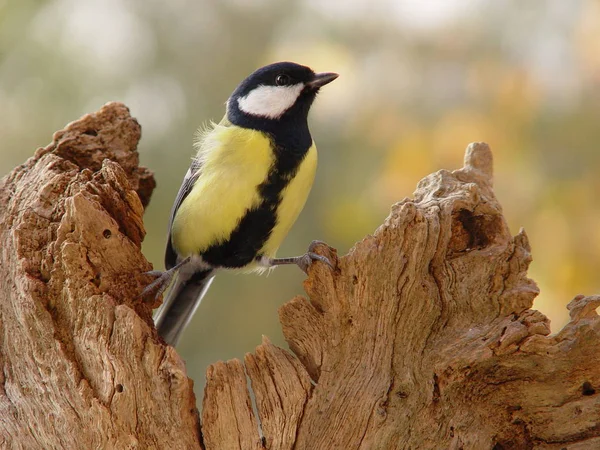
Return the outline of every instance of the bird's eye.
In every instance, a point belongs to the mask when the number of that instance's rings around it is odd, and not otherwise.
[[[291,77],[285,74],[278,74],[275,80],[275,84],[278,86],[286,86],[291,84]]]

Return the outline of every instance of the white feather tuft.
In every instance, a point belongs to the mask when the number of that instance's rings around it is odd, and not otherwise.
[[[300,83],[290,86],[269,86],[261,85],[254,89],[245,96],[237,99],[240,110],[250,115],[274,119],[281,117],[285,112],[293,106],[304,87],[304,83]]]
[[[223,125],[210,121],[209,123],[205,124],[198,128],[195,134],[193,145],[196,151],[194,158],[200,161],[199,167],[202,167],[210,152],[218,147],[220,143],[216,132],[219,128],[223,128]]]

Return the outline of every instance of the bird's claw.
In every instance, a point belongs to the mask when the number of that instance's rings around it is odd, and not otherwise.
[[[146,275],[155,277],[157,278],[144,289],[141,294],[142,298],[146,296],[155,290],[154,299],[157,299],[168,287],[170,285],[173,278],[179,269],[189,263],[191,258],[187,257],[179,262],[174,266],[163,272],[154,270],[143,273]]]
[[[314,253],[316,248],[320,245],[328,246],[325,242],[318,240],[313,240],[309,245],[308,249],[308,253]]]
[[[313,240],[309,245],[307,253],[302,256],[298,258],[297,264],[304,272],[308,274],[308,269],[313,261],[319,261],[329,266],[334,271],[334,267],[330,260],[326,257],[315,253],[316,248],[320,245],[328,246],[325,242],[317,240]]]
[[[143,273],[143,275],[145,275],[155,277],[161,277],[165,272],[157,270],[151,270],[153,271],[148,271]]]
[[[321,241],[312,241],[307,252],[303,255],[294,257],[278,258],[269,259],[267,264],[271,267],[281,265],[295,264],[304,272],[308,275],[308,269],[314,261],[319,261],[328,265],[333,271],[334,267],[327,257],[315,253],[314,251],[318,245],[328,245]]]
[[[157,278],[151,283],[144,288],[141,294],[142,299],[143,298],[154,292],[153,296],[156,300],[167,288],[172,280],[173,274],[168,271],[163,272],[161,271],[151,271],[143,273],[144,275],[153,276]]]
[[[298,258],[297,264],[300,268],[302,270],[308,275],[308,269],[313,261],[319,261],[328,265],[333,271],[334,267],[328,258],[324,256],[315,253],[311,251],[312,243],[309,247],[309,251],[302,256]]]

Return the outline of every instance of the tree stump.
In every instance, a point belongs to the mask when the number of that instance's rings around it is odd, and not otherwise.
[[[151,173],[139,167],[136,149],[141,130],[124,105],[112,103],[56,133],[52,143],[0,181],[0,365],[0,448],[278,449],[577,449],[600,448],[600,321],[596,312],[600,296],[578,296],[568,305],[572,321],[552,336],[546,316],[530,308],[539,289],[526,273],[532,255],[524,230],[512,237],[492,189],[492,153],[486,144],[478,143],[468,146],[463,169],[433,173],[420,182],[413,198],[396,203],[385,223],[342,258],[325,245],[319,249],[336,267],[314,264],[304,285],[309,298],[297,297],[282,306],[279,315],[292,354],[271,344],[267,338],[243,361],[217,362],[208,369],[200,429],[192,386],[180,357],[157,336],[150,315],[156,304],[145,303],[138,295],[149,280],[142,273],[151,268],[139,250],[144,231],[141,217],[154,185]],[[258,416],[253,411],[250,389],[255,399]]]
[[[141,273],[151,268],[140,251],[143,235],[143,203],[147,203],[154,184],[152,173],[138,167],[137,144],[142,130],[124,105],[111,102],[95,114],[87,115],[55,134],[53,142],[16,169],[0,182],[0,366],[0,448],[21,449],[187,449],[199,447],[199,423],[191,381],[187,378],[183,362],[173,349],[159,343],[151,318],[152,307],[140,299],[140,290],[149,280]]]

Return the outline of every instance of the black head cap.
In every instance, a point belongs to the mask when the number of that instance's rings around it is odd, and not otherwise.
[[[228,101],[228,119],[233,123],[239,126],[267,131],[277,123],[292,123],[305,122],[311,105],[320,87],[334,80],[339,75],[332,73],[324,73],[318,74],[308,67],[290,62],[280,62],[260,68],[245,79],[235,90]]]

